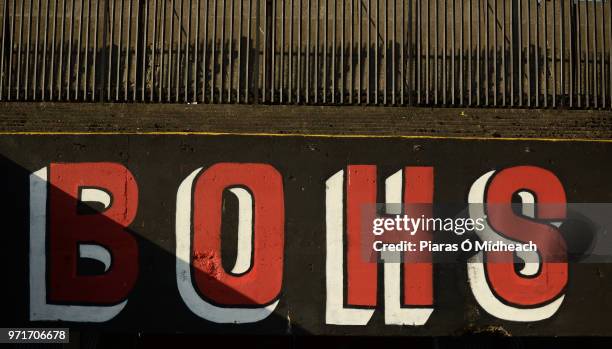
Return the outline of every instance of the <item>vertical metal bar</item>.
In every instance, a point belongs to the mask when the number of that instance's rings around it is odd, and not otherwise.
[[[155,78],[157,49],[158,31],[158,0],[153,0],[155,1],[154,5],[153,14],[153,29],[152,48],[152,52],[151,75],[151,83],[150,94],[149,99],[152,103],[154,99],[155,83]],[[160,77],[160,86],[161,84],[161,75]],[[144,78],[144,72],[143,75]]]
[[[162,102],[162,98],[164,75],[164,65],[165,33],[165,9],[166,5],[164,1],[162,0],[155,0],[155,9],[154,32],[155,39],[153,48],[155,53],[157,53],[157,46],[159,46],[159,72],[158,77],[157,98],[158,102]],[[153,103],[155,96],[154,97],[155,84],[154,80],[155,74],[156,54],[153,54],[153,73],[152,86],[150,99]],[[157,40],[159,40],[159,45],[157,45]]]
[[[472,13],[472,9],[473,5],[472,0],[469,0],[468,4],[469,6],[468,19],[469,17],[468,28],[468,36],[469,40],[468,51],[469,49],[468,56],[468,74],[467,78],[468,96],[468,105],[472,105],[473,90],[472,71],[472,54],[473,48],[472,41],[473,43],[472,26],[473,22]]]
[[[47,0],[46,12],[45,19],[45,26],[44,31],[45,35],[43,41],[43,53],[42,62],[43,60],[42,67],[41,96],[42,101],[46,100],[45,99],[46,93],[46,80],[47,68],[46,70],[47,62],[47,52],[49,51],[48,44],[49,25],[50,5],[50,0]],[[4,84],[0,84],[0,96],[2,96],[1,87]],[[3,62],[2,63],[2,68],[4,64],[4,55],[2,55]],[[8,1],[9,0],[5,1],[6,6],[8,5]],[[4,43],[3,48],[4,50]]]
[[[518,32],[517,38],[518,46],[518,82],[517,80],[518,86],[518,106],[522,106],[523,102],[523,55],[522,34],[523,36],[522,29],[523,28],[522,21],[522,0],[517,0],[518,11],[517,15],[518,19],[518,25],[517,23]]]
[[[324,25],[324,35],[323,46],[324,44],[323,52],[324,50],[323,57],[323,94],[322,99],[325,104],[327,100],[327,84],[328,80],[327,71],[328,45],[327,41],[328,39],[329,25],[328,20],[329,0],[325,0]],[[336,17],[334,13],[334,33],[333,45],[335,46],[335,29]],[[332,65],[335,58],[335,47],[334,48],[333,54]]]
[[[430,6],[430,0],[426,0],[426,13],[425,17],[427,20],[427,27],[426,59],[425,69],[426,73],[426,89],[425,93],[426,95],[425,100],[426,98],[426,104],[429,105],[431,100],[429,98],[431,85],[430,76],[430,71],[429,67],[431,58],[430,51],[430,45],[431,29]]]
[[[298,35],[297,61],[297,78],[296,99],[296,103],[301,103],[302,79],[301,59],[302,53],[302,19],[303,21],[302,12],[302,0],[298,0],[298,29],[297,27]]]
[[[7,89],[7,100],[11,100],[11,85],[12,81],[13,59],[14,43],[15,33],[15,29],[16,7],[16,1],[18,0],[13,0],[13,5],[12,7],[13,11],[11,19],[11,28],[9,33],[10,37],[10,41],[9,60],[7,70],[8,70]],[[4,0],[7,1],[9,0]]]
[[[268,0],[264,0],[263,3],[264,18],[263,41],[263,52],[262,71],[263,71],[261,88],[262,92],[262,102],[265,102],[266,98],[266,83],[267,71],[266,67],[267,59],[267,49],[268,51],[267,40],[268,17],[267,8]]]
[[[510,54],[509,59],[510,61],[509,66],[510,74],[509,72],[510,80],[510,106],[514,106],[515,100],[515,76],[514,71],[515,67],[514,52],[514,42],[515,34],[512,29],[512,25],[514,18],[512,15],[514,10],[512,1],[510,4],[510,29],[509,40]]]
[[[234,0],[230,0],[230,13],[229,20],[226,13],[227,9],[227,4],[225,0],[223,0],[222,5],[223,9],[222,13],[221,28],[221,57],[220,61],[221,67],[221,85],[219,97],[219,103],[223,103],[223,86],[225,83],[225,56],[225,38],[226,22],[229,21],[229,25],[230,27],[227,57],[227,63],[229,66],[227,73],[227,88],[225,92],[227,93],[227,103],[231,103],[232,99],[232,90],[234,78],[234,18]]]
[[[139,46],[138,41],[140,30],[140,14],[141,10],[140,1],[137,1],[137,9],[135,21],[136,26],[135,31],[134,59],[133,80],[132,100],[136,101],[137,90],[138,86],[138,72],[138,64],[137,60],[138,56],[138,50]],[[143,48],[144,52],[142,52],[143,57],[146,57],[147,48],[146,47],[147,42],[145,39],[143,43]],[[143,84],[142,101],[144,101],[144,80],[145,78],[144,75],[142,76]],[[144,37],[146,34],[147,28],[145,23],[145,27],[143,31]],[[132,12],[132,9],[130,7],[130,13]],[[147,16],[145,16],[145,21],[147,20]],[[130,14],[130,18],[133,16]]]
[[[536,28],[535,32],[536,36],[535,49],[535,56],[534,60],[535,66],[535,73],[536,77],[535,84],[536,88],[535,89],[535,106],[539,108],[540,94],[540,83],[541,75],[539,70],[540,50],[540,10],[541,6],[540,3],[536,2]]]
[[[527,44],[526,61],[526,65],[525,69],[527,73],[527,78],[524,80],[527,81],[527,106],[531,107],[531,46],[531,1],[527,0]],[[521,89],[523,85],[522,76],[521,77]],[[523,97],[521,93],[521,106],[522,104]],[[522,26],[522,21],[521,24],[519,27]],[[522,52],[522,45],[521,50]]]
[[[532,101],[532,97],[531,90],[532,92],[531,83],[532,79],[531,78],[531,70],[532,66],[531,61],[531,19],[532,21],[531,14],[531,1],[527,0],[527,52],[526,59],[527,79],[526,79],[528,86],[528,91],[527,106],[531,106]]]
[[[574,39],[574,35],[575,27],[572,27],[572,23],[571,18],[575,16],[575,8],[573,0],[568,0],[570,5],[569,10],[568,22],[569,26],[569,45],[568,60],[569,62],[568,69],[569,67],[568,74],[569,79],[568,83],[569,105],[570,108],[573,107],[574,94],[575,88],[574,89],[575,79],[575,63],[574,54],[575,50]],[[562,0],[562,4],[566,4],[564,0]]]
[[[497,12],[498,8],[498,4],[497,0],[494,0],[494,21],[493,25],[494,29],[493,34],[493,51],[494,57],[493,68],[494,82],[493,105],[497,107],[497,103],[499,94],[498,66],[497,64],[498,52],[498,44],[497,37],[498,27],[497,29],[498,16]]]
[[[99,10],[101,1],[98,1],[96,5],[94,27],[94,34],[93,53],[92,51],[93,56],[92,77],[92,96],[91,101],[95,101],[96,83],[96,75],[97,77],[96,70],[97,63],[98,35],[98,24]]]
[[[417,49],[416,73],[417,75],[415,83],[417,84],[417,103],[421,104],[423,103],[426,85],[426,75],[425,58],[426,52],[423,46],[425,45],[425,25],[422,18],[426,17],[423,9],[425,6],[423,1],[416,1],[416,11],[418,11],[416,28],[417,30]]]
[[[24,9],[25,5],[25,1],[22,1],[21,6],[20,22],[19,39],[18,51],[17,62],[17,70],[16,95],[16,99],[19,100],[20,98],[20,91],[21,85],[20,87],[21,77],[21,64],[23,35]]]
[[[274,103],[274,92],[276,82],[275,75],[275,64],[276,60],[275,58],[276,54],[275,50],[276,42],[276,1],[272,1],[271,30],[271,44],[270,42],[271,50],[271,65],[270,69],[271,69],[270,75],[271,79],[270,84],[270,99],[271,103]]]
[[[174,43],[174,20],[175,4],[175,0],[172,0],[170,4],[170,9],[169,13],[170,17],[169,38],[168,47],[168,54],[167,77],[167,84],[166,88],[167,92],[167,102],[170,102],[172,97],[171,89],[172,87],[173,53]],[[178,66],[180,64],[174,63]]]
[[[38,0],[37,5],[37,15],[36,28],[35,39],[34,58],[33,75],[33,79],[32,96],[34,100],[36,100],[37,94],[38,76],[37,74],[39,67],[38,63],[38,59],[39,53],[38,54],[39,44],[40,23],[41,19],[41,0]],[[1,98],[1,92],[0,94],[0,100]]]
[[[315,57],[314,67],[318,70],[319,64],[319,51],[320,17],[320,1],[322,0],[317,0],[316,22],[315,41],[315,51],[314,53]],[[318,75],[315,69],[314,76],[314,84],[313,88],[314,98],[314,104],[318,103],[318,96],[319,92],[318,90],[319,86]]]
[[[506,106],[507,94],[508,82],[508,78],[506,62],[506,5],[507,1],[502,0],[502,18],[501,23],[502,27],[502,31],[501,62],[501,67],[503,78],[502,103],[503,106]]]
[[[366,68],[368,72],[368,76],[366,88],[366,104],[370,104],[370,95],[371,73],[371,27],[370,29],[371,23],[371,0],[368,0],[368,5],[367,10],[368,18],[367,22],[368,24],[367,29],[368,27],[367,44],[367,61]]]
[[[552,104],[553,108],[556,107],[557,84],[556,83],[556,25],[556,0],[552,0],[552,75],[552,83],[553,87],[552,92]]]
[[[310,28],[312,19],[311,16],[311,11],[310,0],[306,0],[308,7],[308,19],[306,29],[307,34],[306,41],[306,97],[306,103],[310,102],[310,45]]]
[[[212,39],[212,49],[211,66],[210,89],[210,103],[214,103],[214,94],[216,71],[215,73],[216,59],[216,51],[217,29],[217,15],[218,5],[217,0],[214,0],[213,5],[213,23],[212,28],[213,32]],[[264,86],[265,84],[265,68],[264,69]],[[264,93],[264,101],[265,99],[265,91]],[[265,67],[265,62],[263,66]]]
[[[4,99],[3,86],[4,88],[4,79],[5,75],[4,70],[4,64],[6,52],[6,37],[11,33],[7,33],[5,29],[6,27],[6,23],[7,19],[9,2],[8,0],[3,0],[2,25],[2,43],[0,57],[1,62],[0,65],[0,101]],[[12,47],[11,50],[12,52]]]
[[[405,33],[407,29],[405,28],[406,20],[406,0],[401,0],[402,5],[401,6],[401,18],[402,16],[401,25],[401,38],[400,63],[401,67],[400,84],[400,104],[404,105],[405,92],[406,76],[406,67],[404,55],[406,49],[406,40]]]
[[[50,76],[49,81],[49,99],[53,100],[53,86],[55,82],[55,34],[57,30],[57,8],[58,0],[55,0],[55,3],[53,7],[53,31],[51,34],[51,68],[49,72]],[[11,43],[11,57],[13,49]],[[9,71],[9,84],[10,82],[10,69]],[[9,95],[10,97],[10,90]]]
[[[30,63],[31,39],[32,33],[32,24],[33,0],[30,0],[28,12],[28,27],[27,31],[28,31],[27,45],[25,55],[26,55],[25,72],[24,97],[26,101],[28,98],[29,79]],[[25,0],[24,3],[25,6]],[[23,16],[22,19],[23,21]]]
[[[9,0],[5,0],[5,17],[10,17],[10,27],[7,34],[3,36],[3,42],[7,36],[8,38],[8,42],[9,50],[8,48],[7,76],[7,80],[6,99],[11,101],[11,87],[12,79],[13,57],[14,48],[15,32],[16,5],[16,0],[13,0],[12,6],[9,6]],[[12,8],[12,15],[9,15],[9,7]],[[4,57],[5,55],[3,50],[2,59],[2,64],[4,61]],[[4,43],[2,48],[4,51],[6,47]],[[5,26],[2,27],[5,28]]]
[[[239,5],[239,24],[237,57],[238,61],[237,65],[238,67],[238,74],[236,90],[236,102],[239,104],[241,100],[240,95],[241,80],[242,54],[242,43],[243,33],[244,19],[243,21],[244,15],[244,0],[239,0],[240,4]]]
[[[280,66],[279,77],[280,97],[279,99],[280,103],[283,103],[284,97],[284,67],[285,45],[285,35],[286,23],[285,14],[286,10],[285,5],[286,0],[281,0],[281,26],[280,24],[281,30],[281,39],[279,44],[280,48]]]
[[[221,31],[220,46],[221,44],[220,51],[220,58],[219,62],[220,64],[220,77],[219,96],[218,100],[221,104],[223,100],[223,93],[225,78],[224,80],[225,70],[225,41],[226,19],[226,0],[222,0],[221,4],[222,8]]]
[[[593,37],[592,42],[593,46],[592,55],[592,92],[593,102],[594,108],[598,108],[598,92],[599,94],[597,83],[597,51],[598,47],[597,42],[597,14],[595,0],[591,0],[593,16]]]
[[[580,43],[581,35],[581,30],[580,26],[581,18],[580,3],[571,0],[574,4],[575,9],[576,13],[576,26],[575,45],[571,45],[575,48],[576,56],[574,60],[574,65],[578,65],[575,69],[575,75],[573,83],[569,86],[575,85],[576,103],[579,108],[582,102],[582,88],[581,77],[582,65],[581,42]]]
[[[33,2],[34,1],[30,0],[30,4],[28,14],[29,19],[28,30],[28,36],[26,56],[26,74],[24,90],[24,97],[26,101],[29,98],[28,93],[28,88],[30,79],[29,75],[30,69],[31,44],[32,35],[33,9]],[[35,66],[31,69],[36,72],[37,66]],[[38,16],[37,23],[40,17]]]
[[[342,0],[342,23],[341,28],[342,26],[341,47],[341,55],[340,74],[341,78],[340,82],[341,86],[340,87],[340,103],[342,104],[344,99],[345,81],[344,71],[345,67],[344,57],[345,43],[345,16],[346,18],[345,0]],[[336,49],[334,45],[334,53]],[[334,96],[336,92],[334,89]],[[334,38],[335,36],[337,34],[334,34]],[[335,77],[335,71],[334,74]]]
[[[401,69],[400,82],[400,103],[402,106],[406,103],[404,102],[405,96],[405,87],[407,79],[406,71],[405,56],[405,52],[407,49],[405,32],[407,31],[406,26],[406,0],[401,0],[401,30],[401,39],[400,62]]]
[[[294,2],[295,1],[291,0],[289,5],[290,9],[289,18],[289,47],[288,70],[288,103],[292,103],[293,87],[293,50],[294,42],[293,36],[294,28],[293,30],[294,12]]]
[[[245,103],[249,103],[249,89],[250,85],[249,72],[250,65],[251,45],[251,30],[252,24],[251,26],[252,8],[252,0],[249,0],[248,3],[249,7],[248,12],[247,27],[248,25],[247,34],[247,43],[246,56],[245,79],[246,77],[245,84],[245,94],[244,99]]]
[[[231,91],[233,84],[233,49],[234,51],[233,45],[234,27],[235,1],[231,0],[230,9],[230,26],[229,49],[229,54],[228,58],[229,66],[228,87],[227,94],[227,102],[231,104],[231,95],[232,95]],[[284,5],[284,0],[283,3]]]
[[[608,66],[609,80],[609,87],[608,89],[610,105],[612,108],[612,43],[609,50]],[[609,7],[608,6],[609,21],[612,21],[612,5],[612,1],[608,1]],[[611,22],[609,26],[609,38],[612,42],[612,22]]]
[[[59,83],[57,92],[58,96],[58,100],[61,100],[63,76],[63,51],[64,39],[66,20],[65,16],[66,14],[67,0],[63,0],[63,4],[62,21],[62,25],[60,41],[60,47],[59,68],[58,75]]]
[[[605,61],[606,41],[606,37],[605,33],[606,25],[605,23],[606,19],[605,12],[605,8],[603,2],[601,4],[602,26],[601,36],[602,42],[602,49],[600,57],[600,70],[601,96],[601,100],[602,108],[606,108],[606,90]]]
[[[185,54],[185,64],[183,64],[184,75],[183,82],[183,92],[184,94],[183,99],[186,104],[189,100],[189,95],[188,91],[189,81],[190,52],[191,38],[191,33],[193,5],[193,1],[189,0],[188,5],[189,7],[187,11],[187,32]],[[183,17],[183,0],[181,2],[181,17]]]
[[[384,83],[383,87],[384,91],[384,104],[387,105],[387,100],[388,80],[388,21],[388,0],[383,3],[385,9],[384,18],[385,27],[384,36],[383,48],[384,60],[383,70],[384,74]]]
[[[132,5],[132,0],[128,0],[128,16],[127,37],[126,50],[125,67],[124,96],[124,101],[128,101],[128,95],[129,83],[131,67],[130,61],[131,53],[131,34],[132,12],[133,14]],[[134,86],[134,90],[136,90],[136,83]]]
[[[145,0],[144,3],[144,8],[143,39],[142,45],[143,53],[142,51],[141,84],[141,101],[144,102],[146,97],[146,72],[147,56],[148,48],[149,14],[149,1]],[[135,75],[133,95],[133,100],[136,101],[137,87],[137,64],[135,68]],[[140,0],[137,4],[138,8],[137,13],[137,17],[139,19],[140,7]],[[136,41],[138,41],[139,31],[137,27],[136,34]],[[137,42],[135,46],[137,52],[138,48],[138,42]],[[135,58],[135,62],[138,57],[138,54],[136,52]],[[137,18],[137,25],[139,25],[139,21]]]
[[[592,96],[591,85],[589,82],[589,78],[591,77],[590,71],[591,67],[591,63],[589,45],[590,34],[589,15],[589,4],[587,1],[585,4],[585,41],[584,39],[585,45],[585,73],[584,77],[586,98],[586,102],[585,104],[587,108],[590,106]]]
[[[461,24],[459,31],[461,32],[460,49],[461,53],[459,55],[459,105],[463,105],[465,101],[464,96],[465,85],[463,83],[463,76],[464,72],[463,65],[463,57],[465,53],[463,49],[463,42],[465,35],[463,28],[464,24],[464,19],[465,11],[463,2],[466,0],[461,0],[460,4],[461,14],[460,18],[461,18],[460,24]]]
[[[71,8],[70,21],[71,21],[69,34],[68,45],[68,55],[67,70],[68,68],[67,76],[68,80],[66,84],[66,96],[67,100],[70,100],[70,85],[72,81],[73,70],[72,63],[72,55],[73,37],[75,21],[74,22],[75,10],[75,4],[76,0],[72,0],[71,4]]]
[[[163,80],[169,82],[169,74],[167,80],[166,79],[166,75],[164,71],[164,55],[165,57],[164,51],[166,48],[166,37],[165,35],[167,11],[166,13],[167,1],[160,0],[160,4],[162,7],[162,11],[160,11],[161,21],[161,32],[160,55],[160,65],[158,101],[161,102],[163,97]],[[170,47],[168,45],[168,56],[170,51]]]
[[[85,29],[86,31],[85,47],[85,51],[84,78],[84,89],[83,100],[87,100],[88,96],[88,92],[89,70],[89,52],[90,44],[91,10],[91,1],[88,1],[87,18],[87,25]],[[95,55],[95,49],[94,51],[94,57]]]
[[[447,16],[448,10],[448,5],[447,0],[444,0],[443,5],[444,3],[443,13],[444,17],[443,18],[443,32],[444,36],[443,40],[444,44],[443,49],[442,65],[443,87],[443,105],[447,105],[447,90],[448,90],[447,86],[448,78],[447,59],[448,59],[447,53],[448,39],[447,41],[448,34],[447,36],[448,14]]]
[[[102,7],[102,14],[103,16],[101,20],[102,24],[101,33],[101,48],[102,65],[101,70],[102,80],[100,84],[99,93],[99,99],[101,102],[104,101],[104,96],[106,88],[105,85],[106,80],[108,80],[110,85],[110,71],[112,66],[110,59],[110,52],[106,56],[106,52],[104,48],[108,47],[107,52],[112,48],[112,40],[108,43],[107,39],[109,35],[109,31],[112,33],[113,28],[111,27],[112,23],[111,24],[109,18],[111,11],[111,5],[107,2],[104,4],[100,4],[99,8]],[[108,99],[110,99],[110,91],[108,94]],[[108,69],[108,76],[105,74]],[[95,79],[95,71],[94,73],[94,81]],[[95,102],[95,98],[91,100]]]
[[[362,0],[358,0],[359,2],[359,23],[358,28],[359,26],[358,49],[358,59],[359,81],[358,93],[357,96],[358,104],[362,104],[362,97],[363,75],[366,71],[362,69],[362,54],[363,46],[362,48],[363,20],[363,5]]]
[[[115,97],[115,101],[119,101],[119,92],[121,84],[120,85],[121,63],[121,58],[123,47],[122,49],[123,41],[123,32],[124,10],[124,0],[121,0],[120,15],[118,33],[119,31],[118,59],[117,57],[116,84]]]
[[[350,36],[350,50],[349,73],[351,77],[351,81],[349,99],[349,103],[353,105],[353,98],[355,86],[354,63],[354,39],[355,25],[354,21],[355,17],[355,4],[354,0],[351,0],[351,18],[350,29],[351,27]]]
[[[4,58],[7,54],[12,56],[13,52],[12,36],[8,41],[12,44],[8,53],[6,51],[6,38],[12,34],[10,31],[6,31],[7,24],[7,20],[9,16],[9,0],[4,0],[2,10],[2,46],[0,55],[2,60],[0,64],[0,101],[4,99],[4,79],[5,75],[4,68]],[[47,22],[49,19],[49,15],[47,15]],[[11,69],[10,65],[7,70]],[[47,5],[47,9],[49,8]]]
[[[194,46],[194,57],[192,69],[193,73],[192,92],[193,94],[192,99],[192,103],[197,103],[198,89],[198,76],[199,54],[199,40],[200,24],[201,4],[200,0],[196,0],[196,16]],[[190,14],[192,10],[192,1],[190,0]],[[238,100],[239,98],[239,92],[238,94]]]
[[[490,27],[489,14],[489,0],[485,0],[485,27],[486,25],[485,34],[485,47],[486,45],[485,54],[485,64],[484,66],[486,79],[485,90],[485,103],[488,107],[489,103],[489,98],[491,83],[489,65],[489,53],[490,49],[489,36]]]
[[[281,40],[278,40],[280,61],[280,64],[278,64],[278,86],[279,90],[278,92],[280,96],[279,100],[280,104],[284,102],[285,77],[285,32],[286,26],[285,19],[285,0],[282,0],[280,6],[281,15],[276,14],[276,17],[281,17],[280,18],[280,25],[278,25],[278,29],[280,30]],[[276,24],[273,28],[277,28]]]
[[[439,58],[439,43],[438,26],[439,22],[438,13],[438,0],[434,0],[434,37],[435,45],[434,70],[433,74],[434,80],[434,104],[438,105],[438,100],[439,88],[438,84],[439,80],[439,72],[438,68]]]
[[[2,8],[2,46],[0,54],[1,58],[0,69],[0,101],[4,99],[4,75],[5,77],[4,68],[4,58],[7,54],[6,49],[6,37],[12,34],[6,31],[6,24],[9,12],[8,8],[9,6],[9,0],[4,0]],[[11,44],[11,48],[8,54],[12,54],[13,49]],[[47,14],[47,20],[50,18]],[[13,41],[9,39],[9,43]]]
[[[452,17],[451,36],[451,53],[452,51],[451,60],[451,105],[455,105],[456,95],[456,85],[455,78],[456,74],[455,70],[456,52],[456,0],[452,0],[452,9],[451,13]]]
[[[79,30],[77,40],[76,74],[75,89],[74,88],[75,96],[75,100],[78,100],[79,96],[80,81],[81,51],[82,36],[83,26],[83,1],[81,1],[80,9],[79,14]]]
[[[379,30],[380,24],[380,18],[379,14],[380,10],[380,5],[379,0],[376,0],[376,35],[375,58],[375,65],[374,63],[375,71],[375,104],[377,105],[379,102],[378,94],[379,94],[379,65],[379,38],[380,34]]]
[[[544,60],[544,69],[543,73],[544,73],[543,77],[544,81],[544,107],[547,107],[548,103],[548,92],[549,94],[548,85],[548,41],[547,28],[548,24],[547,15],[547,10],[546,1],[543,1],[541,5],[543,9],[543,34],[544,38],[543,42]]]
[[[481,43],[481,4],[480,0],[477,0],[477,29],[476,27],[477,35],[477,44],[476,67],[476,103],[479,107],[481,104],[481,69],[482,71],[481,62],[481,54],[482,50]]]
[[[406,72],[407,104],[414,105],[414,100],[413,96],[415,88],[416,78],[416,71],[415,67],[416,63],[416,46],[413,42],[418,41],[416,35],[418,34],[416,30],[414,30],[414,17],[413,1],[409,0],[406,12],[406,18],[408,19],[405,24],[404,30],[408,32],[408,41],[406,45],[406,65],[405,63]],[[413,41],[413,32],[415,33]]]
[[[13,47],[12,46],[12,33],[9,28],[7,32],[7,23],[9,16],[9,0],[3,0],[2,25],[2,45],[1,49],[2,51],[0,55],[1,56],[0,71],[0,100],[5,99],[4,94],[4,90],[5,78],[6,74],[4,69],[5,65],[5,57],[7,54],[6,50],[7,46],[6,47],[7,36],[11,47],[7,55],[12,56]],[[11,69],[9,64],[7,71]],[[48,21],[48,14],[47,19]]]
[[[111,76],[113,69],[112,70],[113,65],[113,61],[112,50],[114,42],[115,22],[115,18],[117,10],[117,3],[115,0],[113,3],[112,17],[110,25],[111,29],[110,50],[108,59],[109,63],[108,76],[108,100],[110,101],[112,98],[112,87],[111,89],[112,81],[112,76]],[[117,54],[117,57],[121,57],[121,37],[122,33],[121,28],[121,23],[123,16],[120,17],[119,34],[119,46]],[[119,58],[117,58],[117,77],[120,69],[119,62]],[[119,87],[118,83],[116,87],[117,89],[117,93],[119,93]]]
[[[589,75],[589,68],[590,62],[588,45],[589,37],[589,20],[588,3],[585,3],[585,34],[584,38],[585,58],[584,84],[585,102],[585,106],[588,108],[590,104],[590,94],[588,81]]]
[[[203,42],[202,63],[201,67],[202,73],[202,80],[201,91],[202,95],[201,97],[202,103],[206,103],[206,90],[207,72],[208,38],[209,8],[209,1],[205,0],[204,11],[204,31]]]
[[[565,74],[564,70],[565,64],[565,15],[564,6],[565,0],[560,0],[560,16],[559,23],[560,43],[559,47],[560,51],[560,95],[562,99],[563,104],[567,103],[565,95],[566,90],[565,85]]]
[[[180,3],[178,15],[178,29],[177,34],[178,38],[177,47],[176,73],[175,80],[175,102],[179,102],[180,80],[180,69],[182,65],[182,42],[183,22],[183,18],[184,0],[180,0]],[[174,5],[173,7],[173,13],[174,11]],[[222,17],[225,18],[225,16]]]
[[[612,43],[609,50],[608,66],[609,76],[609,89],[608,89],[610,105],[612,108]],[[608,21],[612,21],[612,1],[608,1],[609,7],[609,11],[608,12],[610,16]],[[609,39],[612,40],[612,23],[610,23],[609,28]]]

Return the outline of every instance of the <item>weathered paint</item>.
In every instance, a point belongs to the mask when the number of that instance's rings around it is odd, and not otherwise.
[[[484,193],[483,186],[497,185],[502,193],[509,188],[504,178],[525,178],[525,188],[560,202],[612,202],[610,153],[612,144],[596,142],[501,141],[436,139],[294,137],[183,135],[5,135],[0,138],[1,163],[4,182],[2,194],[5,217],[4,249],[6,286],[1,321],[3,325],[59,325],[55,320],[67,321],[71,327],[106,329],[204,332],[209,333],[271,333],[392,335],[455,334],[474,327],[497,325],[516,335],[605,335],[612,330],[608,317],[612,285],[608,280],[612,267],[606,264],[566,264],[542,280],[480,264],[370,264],[350,254],[352,221],[357,220],[359,202],[477,202],[500,199]],[[101,214],[84,207],[78,201],[86,202],[105,213]]]

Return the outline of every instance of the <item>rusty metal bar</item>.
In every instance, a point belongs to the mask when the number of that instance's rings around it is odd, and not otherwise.
[[[3,8],[2,17],[2,39],[0,61],[0,101],[4,99],[4,89],[3,91],[4,83],[5,71],[4,71],[6,51],[6,37],[11,34],[6,32],[6,26],[8,14],[8,10],[9,2],[5,0],[2,7]]]

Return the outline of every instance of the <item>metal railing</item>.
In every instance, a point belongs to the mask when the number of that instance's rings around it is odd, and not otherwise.
[[[156,0],[0,0],[1,46],[0,99],[4,101],[70,101],[319,104],[580,108],[612,109],[612,1],[535,0]]]

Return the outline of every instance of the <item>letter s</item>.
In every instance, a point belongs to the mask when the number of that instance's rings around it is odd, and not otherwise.
[[[481,251],[468,262],[468,275],[473,294],[481,306],[492,315],[504,320],[517,321],[538,321],[551,317],[559,308],[564,298],[563,294],[568,278],[565,243],[557,229],[566,214],[566,200],[564,188],[556,176],[551,172],[537,167],[527,166],[520,166],[502,170],[497,173],[493,171],[486,173],[473,183],[469,194],[470,216],[475,219],[482,218],[486,228],[476,234],[484,241],[500,241],[507,243],[534,241],[538,247],[538,255],[534,257],[533,252],[520,252],[516,255],[525,261],[525,265],[517,274],[512,261],[512,252],[491,252],[484,255]],[[518,194],[522,202],[522,215],[517,215],[512,209],[512,196]],[[537,217],[532,205],[536,203],[542,204],[537,211]],[[487,203],[487,217],[483,203]]]

